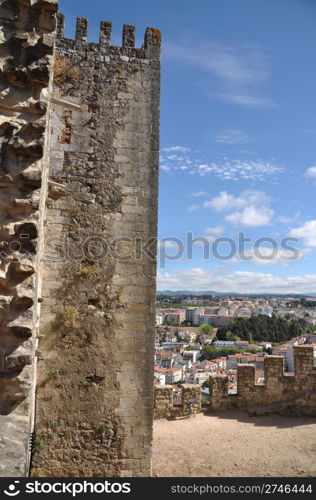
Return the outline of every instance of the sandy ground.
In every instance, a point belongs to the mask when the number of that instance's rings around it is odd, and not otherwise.
[[[153,475],[164,477],[237,477],[241,476],[256,477],[268,476],[281,477],[316,476],[316,419],[272,416],[264,417],[250,417],[246,414],[238,411],[228,411],[215,415],[206,415],[200,414],[194,418],[173,421],[157,420],[154,424]]]

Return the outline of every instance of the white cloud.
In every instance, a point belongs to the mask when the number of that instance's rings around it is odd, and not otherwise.
[[[294,228],[290,231],[289,236],[295,238],[303,238],[305,242],[305,244],[309,247],[316,247],[316,220],[310,220],[312,221],[307,221],[304,225],[296,228]]]
[[[306,170],[305,175],[306,177],[311,178],[315,180],[316,180],[316,166],[312,166],[310,167]]]
[[[204,176],[207,174],[212,174],[221,179],[235,181],[241,180],[254,181],[263,181],[269,179],[275,180],[278,174],[283,171],[283,167],[271,161],[255,160],[228,160],[226,159],[221,162],[213,162],[206,164],[201,164],[196,167],[199,175]]]
[[[301,250],[295,248],[295,250],[289,250],[278,247],[273,248],[270,246],[265,246],[261,245],[258,247],[253,247],[250,249],[245,250],[245,252],[240,256],[240,260],[246,260],[251,261],[257,265],[265,266],[278,265],[288,266],[289,264],[297,261],[303,258],[311,250],[307,249]]]
[[[233,94],[227,93],[223,93],[218,95],[219,99],[223,101],[228,103],[235,104],[250,108],[274,108],[278,105],[271,99],[262,97],[258,97],[249,95]]]
[[[218,226],[214,227],[209,227],[204,230],[205,233],[208,234],[216,236],[222,235],[223,234],[225,230],[225,226]]]
[[[282,215],[275,218],[276,221],[281,223],[284,224],[289,224],[293,222],[298,220],[300,218],[301,214],[300,212],[296,212],[293,217],[283,216]]]
[[[220,292],[255,293],[309,293],[316,292],[316,274],[307,274],[299,276],[277,276],[270,273],[243,271],[238,271],[224,275],[219,275],[218,270],[205,270],[201,268],[195,268],[187,270],[177,270],[170,272],[164,272],[158,273],[158,287],[161,291],[162,289],[203,291],[212,290]]]
[[[190,194],[190,196],[195,197],[204,197],[208,196],[208,192],[204,191],[196,191],[198,192],[194,192]]]
[[[160,169],[166,172],[170,172],[171,171],[171,167],[167,165],[163,164],[160,164]]]
[[[226,216],[225,219],[228,223],[229,222],[235,226],[256,227],[269,225],[274,212],[273,210],[266,207],[257,208],[252,206],[247,206],[242,211],[238,211]]]
[[[278,216],[276,219],[276,221],[281,223],[283,224],[287,224],[291,223],[292,219],[290,217],[284,216]]]
[[[265,192],[261,191],[253,190],[246,190],[241,192],[239,196],[232,195],[225,191],[220,192],[218,196],[208,201],[204,202],[204,207],[213,209],[217,211],[227,211],[252,205],[257,206],[261,206],[269,203],[270,199]]]
[[[275,105],[272,99],[260,95],[260,86],[268,81],[271,75],[270,62],[266,52],[263,48],[252,44],[225,43],[209,40],[205,41],[184,43],[180,45],[170,44],[165,44],[165,54],[167,58],[175,60],[181,64],[188,65],[204,72],[208,80],[207,82],[208,94],[217,99],[234,104],[246,107],[270,107]]]
[[[194,158],[193,154],[189,148],[182,148],[188,151],[170,151],[166,152],[162,151],[160,158],[160,168],[167,172],[178,171],[182,171],[192,175],[198,175],[202,177],[209,175],[213,175],[223,180],[237,181],[241,180],[252,181],[268,181],[275,182],[279,174],[283,171],[283,167],[270,160],[267,161],[259,159],[253,160],[224,159],[210,162],[203,162],[198,158]],[[202,190],[192,194],[192,196],[205,196],[208,194]]]
[[[236,197],[230,194],[223,190],[218,196],[208,201],[204,202],[203,206],[206,208],[211,208],[218,212],[238,208],[244,206],[247,202],[241,197]]]
[[[187,158],[187,157],[182,155],[172,154],[173,155],[168,155],[167,158],[168,160],[173,161],[185,162]]]
[[[158,249],[170,249],[179,250],[179,244],[171,238],[165,238],[161,240],[159,240],[157,245]]]
[[[184,44],[178,45],[169,43],[165,45],[165,53],[168,58],[176,59],[186,64],[197,67],[228,83],[234,82],[239,85],[248,85],[256,83],[262,83],[268,80],[270,76],[269,63],[267,57],[259,47],[247,45],[229,44],[225,44],[214,41],[207,41],[189,47]]]
[[[252,142],[253,142],[253,140],[247,133],[240,129],[228,129],[219,133],[214,137],[214,141],[218,143],[225,144],[229,144],[233,145],[238,144],[248,144]]]
[[[263,226],[270,224],[274,212],[269,206],[270,199],[263,191],[248,190],[242,192],[239,196],[235,196],[223,191],[216,197],[203,203],[204,208],[210,208],[218,212],[232,212],[225,217],[226,221],[236,226],[256,227]]]
[[[170,146],[172,147],[168,147],[162,148],[162,151],[167,153],[170,152],[180,152],[185,153],[190,151],[190,148],[185,147],[181,146]]]
[[[201,207],[197,204],[192,204],[194,205],[190,205],[187,209],[189,212],[192,212],[197,210]]]

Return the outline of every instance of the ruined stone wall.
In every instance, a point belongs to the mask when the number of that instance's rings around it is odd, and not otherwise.
[[[143,48],[134,48],[135,35],[134,26],[124,25],[122,47],[111,47],[111,23],[101,22],[100,44],[87,42],[87,19],[78,18],[75,41],[63,38],[63,18],[60,14],[54,62],[54,83],[52,100],[49,173],[49,197],[46,206],[44,276],[42,288],[36,419],[37,449],[32,461],[32,476],[145,476],[151,474],[151,444],[152,438],[156,252],[158,162],[159,138],[160,31],[147,28]]]
[[[38,297],[41,284],[39,269],[42,244],[41,230],[46,189],[46,163],[48,128],[48,115],[51,67],[56,21],[57,0],[1,0],[0,5],[0,204],[0,437],[0,476],[23,476],[28,475],[30,439],[33,423],[36,361],[35,354],[37,340],[39,311]]]
[[[294,347],[294,355],[295,371],[294,375],[284,372],[283,363],[283,357],[273,356],[267,356],[264,361],[264,371],[265,381],[264,385],[255,385],[255,365],[238,365],[237,376],[237,395],[228,395],[228,375],[213,375],[210,379],[211,408],[215,410],[221,410],[234,407],[243,408],[253,408],[254,414],[261,411],[260,407],[266,406],[267,412],[297,415],[316,416],[316,366],[314,366],[314,346],[302,345]]]
[[[201,409],[201,390],[199,386],[192,384],[186,384],[182,386],[182,411],[183,415],[193,415],[198,413]]]
[[[154,391],[154,414],[156,418],[167,418],[172,416],[174,408],[173,405],[173,387],[170,385],[166,385],[164,386],[155,386]]]
[[[157,418],[172,418],[188,416],[193,416],[201,411],[201,389],[199,385],[187,384],[183,384],[181,387],[181,407],[174,407],[173,400],[173,385],[159,386],[155,386],[154,399],[154,416]]]

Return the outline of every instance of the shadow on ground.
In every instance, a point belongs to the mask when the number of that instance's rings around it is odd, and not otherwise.
[[[233,410],[219,411],[215,411],[205,410],[203,415],[207,416],[220,419],[228,419],[251,424],[255,426],[280,428],[290,428],[300,426],[310,425],[315,424],[316,420],[315,418],[288,416],[275,415],[259,416],[249,416],[246,411],[238,410]]]

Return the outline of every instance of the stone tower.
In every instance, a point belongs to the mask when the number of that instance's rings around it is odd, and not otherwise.
[[[29,475],[30,461],[32,476],[150,476],[153,402],[153,370],[159,130],[160,59],[160,31],[147,28],[142,48],[135,48],[135,27],[124,24],[122,47],[111,46],[111,22],[101,22],[99,43],[88,43],[87,38],[87,19],[78,18],[75,40],[64,39],[64,16],[58,15],[57,36],[55,40],[57,0],[8,0],[2,3],[0,15],[5,28],[2,40],[6,56],[2,56],[1,95],[5,118],[1,124],[2,158],[0,183],[1,195],[0,202],[4,209],[1,223],[2,245],[6,254],[1,262],[0,293],[1,334],[0,341],[0,440],[4,445],[0,450],[0,475]],[[33,455],[29,453],[29,438],[34,426]],[[15,458],[12,463],[13,437]]]

